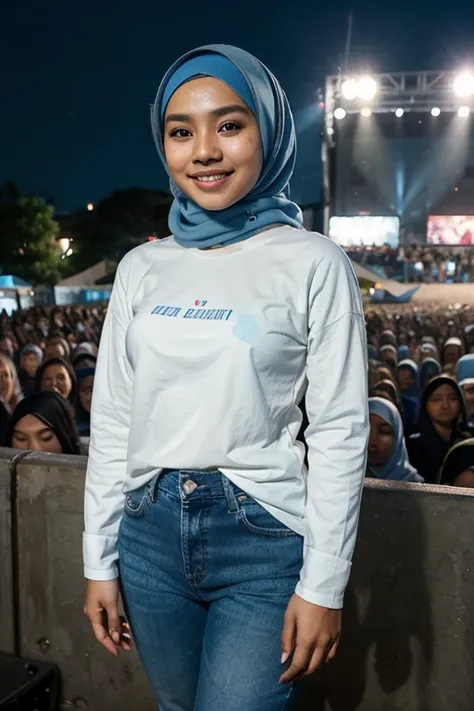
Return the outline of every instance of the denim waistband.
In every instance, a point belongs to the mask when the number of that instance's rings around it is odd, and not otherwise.
[[[202,498],[227,498],[230,511],[237,511],[239,507],[238,502],[238,496],[246,496],[244,492],[237,487],[220,471],[171,470],[164,470],[149,483],[150,494],[153,500],[158,496],[158,492],[162,491],[173,497],[188,500]]]

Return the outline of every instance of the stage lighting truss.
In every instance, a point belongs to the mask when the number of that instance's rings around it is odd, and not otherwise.
[[[336,75],[327,77],[325,96],[325,131],[331,145],[335,139],[335,109],[342,109],[348,114],[361,114],[363,108],[370,109],[372,114],[383,113],[392,113],[399,118],[408,112],[417,112],[430,113],[434,116],[447,112],[457,113],[462,106],[470,109],[467,115],[474,113],[474,72],[466,70],[460,73],[455,71],[426,71],[357,76]],[[464,107],[462,113],[467,114]]]

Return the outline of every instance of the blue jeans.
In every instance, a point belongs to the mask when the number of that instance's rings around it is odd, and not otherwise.
[[[277,683],[282,672],[280,642],[284,613],[298,581],[303,552],[303,539],[281,523],[219,472],[165,471],[160,477],[126,496],[125,509],[119,532],[119,561],[122,596],[139,655],[155,694],[160,711],[290,711],[297,687]]]

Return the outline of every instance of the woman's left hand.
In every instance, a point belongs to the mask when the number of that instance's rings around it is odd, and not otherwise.
[[[342,611],[326,608],[307,602],[294,593],[289,603],[285,615],[281,639],[282,653],[282,665],[292,655],[291,665],[281,676],[279,680],[281,684],[298,681],[304,677],[312,674],[327,661],[334,657],[338,647],[341,630],[341,623]]]

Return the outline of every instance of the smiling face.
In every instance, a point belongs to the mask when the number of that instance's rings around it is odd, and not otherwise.
[[[71,393],[73,385],[67,369],[63,365],[57,364],[51,364],[43,371],[41,382],[41,389],[45,391],[53,391],[59,393],[63,398],[67,399]]]
[[[236,203],[247,195],[258,181],[262,168],[262,154],[260,134],[256,117],[239,96],[227,84],[208,76],[187,82],[177,89],[171,98],[166,109],[164,131],[164,150],[170,175],[179,189],[204,209],[213,211],[225,209]]]

